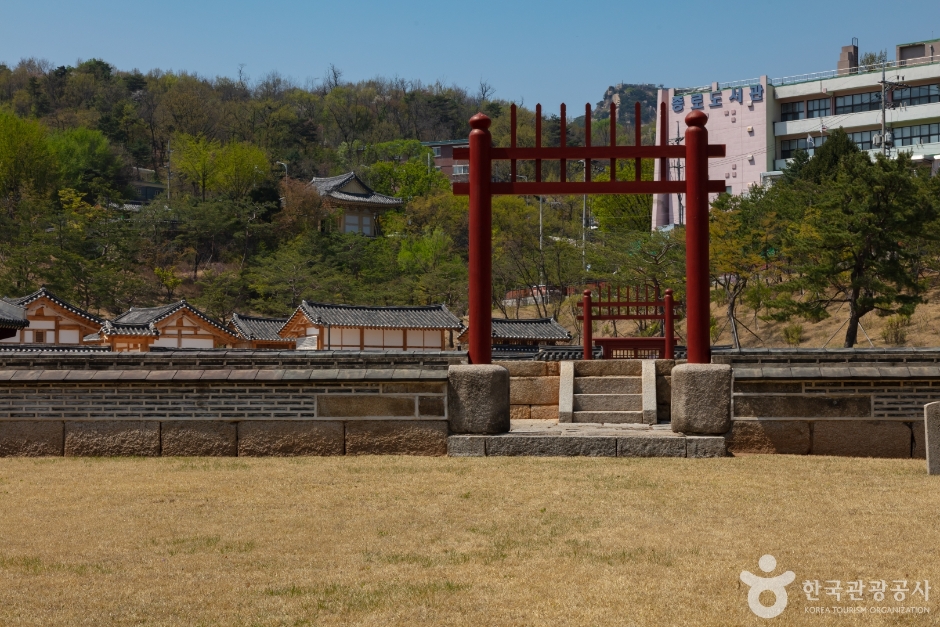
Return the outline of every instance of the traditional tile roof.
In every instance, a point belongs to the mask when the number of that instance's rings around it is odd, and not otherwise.
[[[387,196],[376,192],[367,185],[353,172],[337,176],[324,178],[313,178],[310,184],[316,187],[321,198],[333,200],[340,204],[359,205],[373,205],[388,208],[401,206],[403,202],[401,198]]]
[[[279,341],[283,342],[288,340],[277,334],[287,321],[287,318],[274,318],[249,316],[235,313],[232,318],[231,325],[240,337],[246,340]]]
[[[101,329],[98,333],[85,336],[84,341],[95,341],[100,340],[102,335],[109,336],[149,336],[156,337],[161,335],[153,323],[145,324],[126,324],[116,323],[109,320],[103,324]]]
[[[507,319],[493,318],[492,323],[492,337],[498,339],[554,341],[571,341],[571,335],[568,331],[552,318],[530,319]]]
[[[48,352],[63,353],[110,352],[111,350],[110,346],[70,345],[36,344],[6,344],[0,343],[0,352],[11,352],[50,353]]]
[[[155,324],[184,308],[190,313],[229,335],[236,336],[235,332],[227,328],[219,322],[209,317],[188,303],[185,299],[172,304],[147,308],[132,308],[112,321],[107,321],[102,329],[108,335],[160,335],[155,326]]]
[[[303,315],[312,323],[326,326],[407,329],[443,329],[462,330],[463,326],[459,318],[449,311],[444,304],[414,307],[401,306],[383,307],[317,303],[303,301],[288,321],[285,326],[298,315]]]
[[[103,324],[103,320],[99,317],[73,305],[65,301],[58,297],[44,286],[38,290],[28,295],[18,298],[3,298],[8,302],[24,307],[39,299],[44,297],[59,306],[68,311],[86,319],[95,324]]]
[[[30,324],[26,317],[25,307],[5,301],[0,301],[0,328],[5,329],[21,329],[26,327]]]

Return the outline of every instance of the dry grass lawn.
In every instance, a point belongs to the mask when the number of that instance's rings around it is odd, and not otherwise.
[[[266,459],[0,459],[0,625],[637,625],[940,625],[940,602],[930,599],[931,616],[821,616],[807,614],[799,583],[806,579],[928,579],[940,587],[940,477],[927,477],[924,461],[757,456],[707,460],[481,458],[471,459],[389,457]],[[789,587],[790,605],[782,616],[767,622],[749,613],[740,570],[758,573],[757,560],[766,552],[777,556],[779,568],[796,571],[797,582]]]

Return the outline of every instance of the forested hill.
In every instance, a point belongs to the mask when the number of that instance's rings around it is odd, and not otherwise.
[[[606,119],[609,115],[609,104],[615,101],[618,105],[618,119],[625,123],[632,123],[634,111],[634,102],[641,102],[643,124],[650,124],[655,122],[656,115],[657,95],[658,86],[648,84],[625,84],[621,83],[614,86],[609,86],[605,92],[603,98],[597,104],[594,111],[594,118],[599,119]]]
[[[484,82],[475,89],[395,78],[349,82],[333,67],[320,82],[300,86],[275,73],[260,77],[205,77],[185,72],[122,70],[96,58],[69,67],[30,58],[12,66],[0,64],[0,296],[22,296],[44,285],[83,308],[109,315],[185,297],[221,319],[234,312],[286,314],[303,299],[377,305],[445,303],[459,314],[466,310],[467,198],[454,198],[447,178],[432,167],[433,154],[421,141],[467,138],[469,118],[481,109],[494,120],[491,129],[496,146],[509,143],[509,103],[494,97],[493,89]],[[501,198],[494,201],[494,305],[499,307],[507,290],[544,281],[563,290],[584,282],[586,267],[595,275],[616,271],[609,255],[580,249],[617,231],[645,231],[649,225],[650,197],[602,197],[592,201],[590,220],[582,223],[582,197],[548,199],[541,214],[538,198]],[[379,218],[379,238],[341,233],[339,216],[319,199],[309,179],[354,171],[378,192],[404,198],[405,206]],[[519,143],[534,146],[535,112],[519,107]],[[542,129],[544,146],[560,145],[560,119],[546,110]],[[567,145],[584,145],[584,124],[567,125]],[[136,191],[145,186],[158,196],[150,204],[134,205]],[[594,143],[608,142],[609,125],[594,125]],[[544,163],[545,180],[559,180],[559,163]],[[534,181],[534,163],[519,162],[519,176]],[[618,144],[633,142],[630,126],[617,127]],[[568,162],[568,177],[584,175],[581,162]],[[632,162],[622,161],[617,176],[632,177]],[[598,180],[609,174],[601,162],[594,165]],[[560,304],[554,303],[540,315],[557,315]],[[493,176],[508,177],[508,169],[499,166]]]

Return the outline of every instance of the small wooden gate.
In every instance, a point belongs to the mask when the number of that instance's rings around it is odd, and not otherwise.
[[[674,334],[675,306],[672,289],[665,290],[664,299],[660,299],[658,288],[653,288],[651,300],[650,285],[627,289],[623,293],[619,287],[613,293],[609,285],[605,301],[603,291],[599,289],[599,299],[593,302],[591,290],[584,290],[582,302],[577,305],[583,312],[575,317],[581,321],[584,348],[583,359],[592,360],[592,346],[597,345],[603,348],[603,359],[647,359],[652,358],[673,359],[676,340]],[[592,323],[597,320],[663,320],[663,336],[634,338],[625,337],[593,339]]]

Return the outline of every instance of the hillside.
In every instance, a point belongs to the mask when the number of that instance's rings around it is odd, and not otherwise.
[[[618,106],[618,121],[632,124],[633,111],[634,103],[638,101],[642,104],[642,123],[647,124],[654,123],[656,116],[657,94],[658,87],[650,84],[625,84],[621,83],[614,86],[609,86],[605,92],[603,97],[596,105],[594,112],[594,119],[607,119],[609,115],[609,106],[612,101]]]
[[[788,346],[784,336],[784,328],[793,325],[802,325],[802,340],[798,346],[804,348],[841,348],[845,333],[843,325],[847,319],[844,306],[829,308],[830,317],[817,323],[797,319],[783,323],[755,319],[754,312],[744,307],[739,308],[739,320],[755,333],[750,333],[739,324],[739,333],[742,348],[784,348]],[[928,303],[918,306],[908,325],[902,327],[902,332],[906,337],[900,343],[885,330],[889,325],[889,319],[872,313],[862,318],[863,333],[860,329],[858,348],[881,348],[898,346],[919,347],[940,347],[940,287],[925,295]],[[723,307],[712,305],[712,313],[722,331],[713,345],[732,345],[732,339]],[[571,312],[567,307],[563,310],[559,322],[573,334],[575,344],[581,340]],[[632,321],[618,322],[618,336],[636,336],[636,327]],[[595,337],[613,336],[613,329],[609,322],[596,327]],[[520,309],[520,317],[536,317],[536,312],[530,307]],[[677,323],[677,332],[684,342],[686,331],[684,320]],[[493,311],[494,317],[501,317],[501,312]]]

